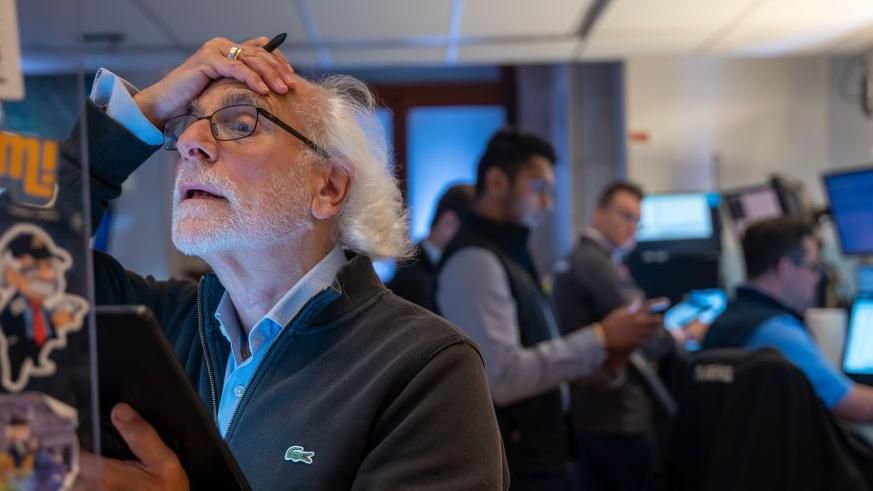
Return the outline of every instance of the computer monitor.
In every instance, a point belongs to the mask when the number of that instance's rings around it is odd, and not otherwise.
[[[857,299],[852,308],[849,327],[844,347],[843,360],[843,371],[854,380],[869,385],[873,385],[873,334],[873,296],[864,296]]]
[[[727,209],[732,219],[734,231],[738,237],[741,237],[747,227],[753,223],[764,219],[780,217],[784,212],[778,195],[775,189],[769,185],[759,185],[725,193],[724,197]]]
[[[834,223],[836,227],[843,252],[850,255],[860,255],[873,254],[873,168],[867,168],[825,174],[824,182]]]
[[[860,294],[873,294],[873,265],[867,264],[863,264],[856,267],[856,291]]]
[[[677,193],[646,195],[642,201],[642,210],[640,228],[637,237],[638,242],[661,242],[711,239],[714,234],[713,218],[711,209],[713,201],[718,202],[718,195],[711,193]]]

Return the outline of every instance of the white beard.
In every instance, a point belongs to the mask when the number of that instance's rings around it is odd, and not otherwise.
[[[313,224],[309,209],[310,197],[306,191],[304,165],[293,165],[288,173],[269,181],[258,192],[242,197],[232,181],[208,171],[208,164],[185,162],[177,176],[174,191],[172,238],[175,245],[183,254],[201,256],[219,252],[240,251],[273,244],[280,241],[297,239],[312,228]],[[191,199],[183,201],[179,191],[180,183],[191,182],[208,185],[226,199]]]

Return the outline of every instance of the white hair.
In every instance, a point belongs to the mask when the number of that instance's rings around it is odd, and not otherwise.
[[[409,257],[408,216],[395,178],[383,130],[375,114],[375,98],[364,83],[350,76],[334,75],[314,82],[322,93],[308,113],[301,115],[311,129],[313,140],[326,151],[332,161],[342,166],[351,176],[351,189],[338,221],[338,239],[341,247],[376,259]]]

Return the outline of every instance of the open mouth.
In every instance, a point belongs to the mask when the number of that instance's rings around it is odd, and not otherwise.
[[[210,190],[196,186],[185,186],[182,190],[182,200],[197,199],[224,199],[224,197]]]

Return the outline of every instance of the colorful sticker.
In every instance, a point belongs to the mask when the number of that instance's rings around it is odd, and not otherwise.
[[[79,470],[79,448],[76,436],[77,414],[75,409],[42,393],[26,392],[18,394],[0,394],[0,491],[55,491],[71,489]]]
[[[73,265],[71,254],[58,246],[42,228],[30,223],[20,223],[13,226],[0,237],[0,372],[0,384],[9,392],[20,392],[32,377],[46,377],[55,373],[56,367],[50,356],[52,352],[67,347],[67,333],[80,330],[89,307],[85,297],[67,293],[65,274]]]

